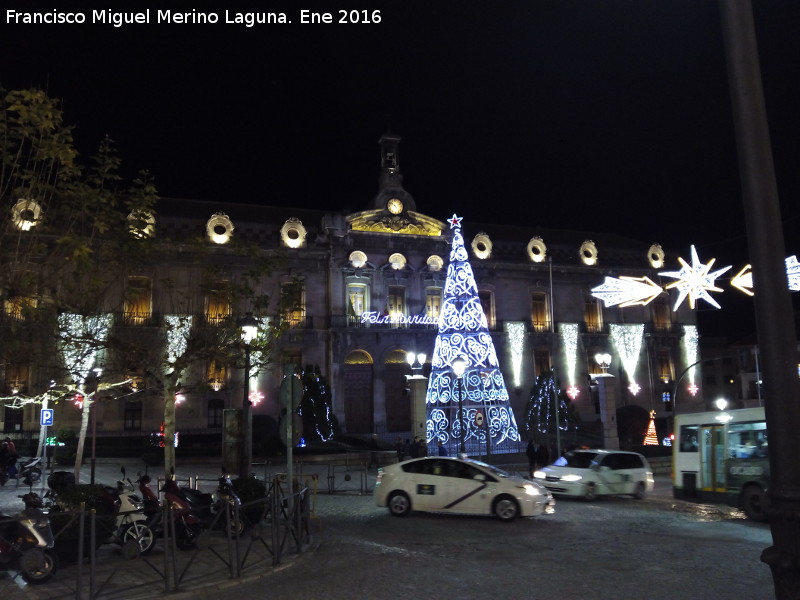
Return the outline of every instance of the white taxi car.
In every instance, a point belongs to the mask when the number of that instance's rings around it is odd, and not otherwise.
[[[555,463],[534,472],[534,479],[540,482],[551,492],[556,495],[574,496],[592,500],[601,495],[621,495],[628,494],[640,499],[653,489],[654,481],[652,469],[643,455],[633,452],[610,450],[574,450],[562,455]]]
[[[512,521],[518,516],[529,517],[554,513],[555,501],[552,495],[540,484],[508,473],[495,467],[476,460],[441,457],[426,457],[406,461],[380,468],[374,492],[376,506],[387,507],[392,515],[405,516],[413,510],[435,512],[493,515],[503,521]]]

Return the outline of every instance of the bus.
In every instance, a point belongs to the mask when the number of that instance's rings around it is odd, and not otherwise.
[[[763,407],[721,411],[714,411],[674,415],[673,470],[673,497],[698,501],[722,502],[741,508],[749,518],[760,521],[766,520],[765,512],[769,502],[767,494],[770,478],[770,469],[768,457],[768,435]]]

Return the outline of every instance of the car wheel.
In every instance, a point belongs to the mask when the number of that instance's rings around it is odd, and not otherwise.
[[[389,499],[388,505],[390,513],[394,516],[402,517],[408,515],[411,511],[411,503],[409,498],[404,492],[394,492]]]
[[[515,499],[509,496],[501,496],[494,502],[493,509],[494,515],[500,520],[506,522],[512,521],[519,515],[519,507]]]
[[[766,510],[769,506],[769,498],[763,489],[756,485],[749,485],[743,489],[741,496],[741,503],[747,517],[753,520],[762,522],[767,520]]]
[[[632,496],[637,499],[642,499],[646,497],[646,487],[644,482],[637,482],[635,490]]]
[[[587,501],[591,501],[597,499],[597,490],[595,482],[588,482],[585,486],[584,490],[583,499]]]

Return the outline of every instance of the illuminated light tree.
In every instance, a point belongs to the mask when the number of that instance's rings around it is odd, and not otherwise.
[[[526,407],[524,424],[529,438],[545,436],[550,442],[552,434],[559,446],[561,432],[566,432],[574,418],[573,411],[564,396],[559,389],[554,372],[550,370],[539,375],[533,388]]]
[[[96,374],[95,390],[86,390],[85,385],[95,364],[99,347],[106,341],[113,317],[109,314],[87,316],[72,314],[61,314],[58,318],[59,328],[61,335],[61,351],[65,367],[83,398],[80,406],[81,412],[81,421],[74,473],[76,481],[80,481],[80,473],[85,439],[89,423],[91,409],[95,395],[100,389],[99,373]]]
[[[301,376],[303,388],[303,395],[298,411],[303,421],[303,434],[306,444],[325,443],[332,441],[337,433],[338,429],[338,422],[334,414],[329,389],[325,377],[320,374],[319,367],[311,368],[307,366]]]
[[[658,439],[655,426],[655,411],[650,411],[650,418],[647,431],[644,438],[643,445],[659,445]]]
[[[486,450],[488,437],[490,452],[497,453],[515,452],[520,437],[483,309],[461,232],[461,218],[454,215],[449,221],[453,232],[452,243],[435,346],[431,361],[432,368],[426,397],[427,419],[427,443],[439,439],[450,446],[453,454],[463,439],[468,454],[479,454]],[[453,371],[453,362],[460,358],[466,362],[466,369],[460,379]],[[483,415],[483,424],[476,423],[476,417],[480,411]]]

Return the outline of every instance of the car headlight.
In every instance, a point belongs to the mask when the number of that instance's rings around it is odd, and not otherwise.
[[[579,481],[582,479],[582,475],[572,474],[568,474],[561,477],[562,482],[563,481],[572,482]]]
[[[530,484],[526,484],[520,487],[524,490],[526,494],[534,496],[541,495],[541,491],[539,487],[535,485]]]
[[[533,477],[536,479],[546,479],[546,474],[543,470],[538,470],[534,472]]]

